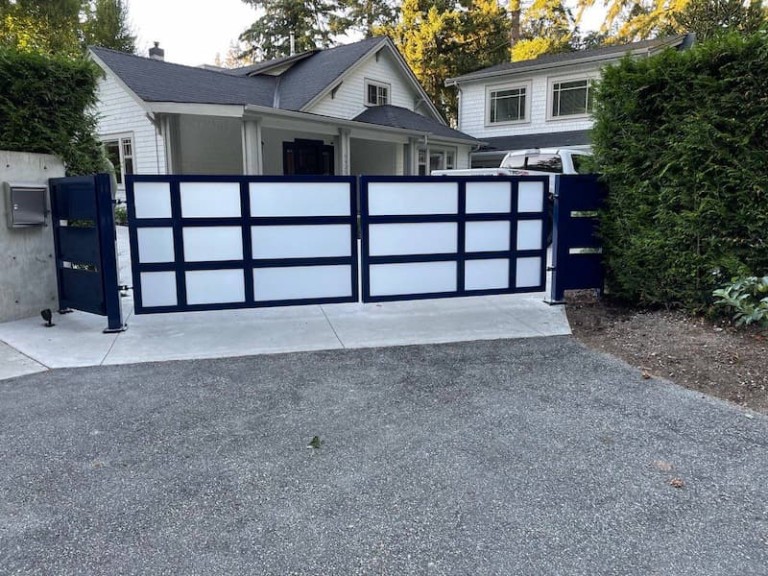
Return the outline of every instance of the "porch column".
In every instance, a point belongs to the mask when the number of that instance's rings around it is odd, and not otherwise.
[[[264,173],[263,167],[262,134],[262,118],[256,118],[254,119],[248,119],[243,121],[243,174],[260,175]]]
[[[408,143],[405,147],[404,172],[404,175],[418,175],[418,153],[420,138],[409,137]]]
[[[347,128],[339,128],[339,150],[340,160],[339,165],[340,171],[340,175],[351,175],[351,143],[350,145],[351,136],[350,138],[351,130]]]
[[[179,152],[177,148],[177,135],[178,117],[174,115],[167,114],[160,116],[160,131],[163,141],[165,156],[165,174],[176,174],[178,168],[177,163],[177,159]]]

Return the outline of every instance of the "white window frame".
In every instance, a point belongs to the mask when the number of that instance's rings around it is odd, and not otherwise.
[[[576,119],[587,119],[592,116],[592,112],[564,115],[553,115],[554,93],[555,85],[566,82],[587,81],[587,96],[589,99],[589,92],[594,90],[593,84],[599,77],[597,73],[593,74],[583,74],[553,77],[548,78],[547,87],[547,105],[546,117],[547,121],[573,120]]]
[[[371,107],[376,106],[387,105],[391,103],[391,84],[366,78],[364,82],[364,99],[365,105]],[[375,86],[377,89],[377,102],[370,102],[368,98],[369,90],[369,86]],[[379,89],[383,89],[386,90],[386,98],[383,103],[379,101]]]
[[[532,86],[532,80],[520,82],[500,84],[486,86],[484,119],[486,127],[504,126],[509,125],[527,124],[531,122],[531,108]],[[492,93],[507,90],[514,90],[517,89],[525,89],[525,104],[522,119],[517,120],[499,121],[491,122],[491,109]]]
[[[132,173],[136,173],[137,164],[136,151],[136,141],[133,132],[123,133],[104,135],[100,137],[101,142],[104,147],[106,154],[106,144],[113,142],[118,142],[119,158],[119,164],[114,166],[116,172],[120,172],[116,176],[118,190],[125,190],[125,178],[126,174],[125,167],[125,162],[126,158],[130,158],[132,166]],[[125,142],[130,142],[131,155],[125,153]]]
[[[418,149],[416,175],[420,175],[421,169],[423,167],[425,176],[429,176],[433,168],[431,166],[431,160],[433,156],[440,156],[440,165],[434,170],[455,169],[458,157],[458,149],[455,147],[449,147],[429,144],[428,146],[421,145]]]

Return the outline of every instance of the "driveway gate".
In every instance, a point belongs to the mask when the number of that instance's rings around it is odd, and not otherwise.
[[[56,261],[56,266],[60,313],[76,309],[108,317],[108,326],[105,332],[117,332],[125,329],[119,293],[111,176],[107,173],[87,176],[58,178],[49,180]]]
[[[353,302],[358,300],[356,221],[356,179],[352,177],[322,177],[196,176],[132,176],[127,179],[127,193],[135,308],[136,314],[318,303]]]
[[[526,292],[540,292],[545,289],[547,239],[549,226],[546,192],[548,185],[548,177],[363,177],[361,189],[362,225],[362,279],[363,301],[368,302]]]

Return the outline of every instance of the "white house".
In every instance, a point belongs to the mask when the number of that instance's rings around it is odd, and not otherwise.
[[[648,57],[668,48],[685,49],[693,42],[693,35],[679,35],[629,44],[560,54],[546,55],[532,60],[500,64],[448,80],[447,85],[456,87],[459,97],[458,126],[461,131],[472,135],[487,144],[472,155],[472,167],[487,167],[498,166],[506,151],[533,148],[570,146],[575,147],[590,145],[589,131],[592,126],[592,82],[600,77],[601,70],[606,66],[615,63],[628,54],[634,57]]]
[[[163,62],[163,51],[156,46],[147,58],[95,47],[90,49],[91,58],[106,72],[99,86],[98,132],[114,164],[119,168],[118,180],[121,188],[126,174],[296,174],[377,175],[428,174],[431,169],[468,167],[470,150],[480,144],[475,138],[449,128],[391,41],[384,36],[325,50],[317,50],[233,70],[210,67],[198,68]]]

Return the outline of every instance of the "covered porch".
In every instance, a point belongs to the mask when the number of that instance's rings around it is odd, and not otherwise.
[[[165,145],[167,173],[172,174],[328,175],[423,175],[434,169],[461,167],[469,162],[470,145],[465,142],[435,138],[429,133],[303,113],[270,111],[266,114],[258,111],[221,107],[217,110],[188,106],[175,111],[156,114],[159,131]]]

